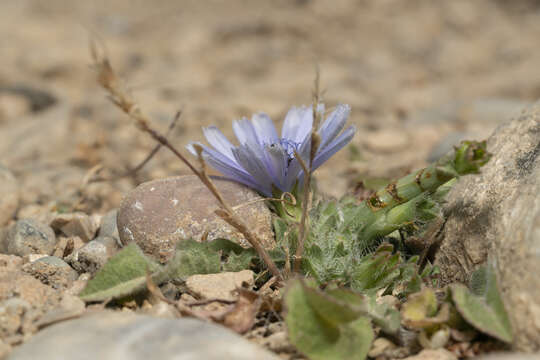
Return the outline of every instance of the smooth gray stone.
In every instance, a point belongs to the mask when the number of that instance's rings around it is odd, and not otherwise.
[[[44,329],[14,351],[8,359],[13,360],[133,360],[148,360],[152,359],[167,360],[220,360],[224,359],[247,360],[278,360],[278,357],[252,343],[224,327],[191,318],[167,319],[115,312],[101,312],[96,314],[57,324]]]

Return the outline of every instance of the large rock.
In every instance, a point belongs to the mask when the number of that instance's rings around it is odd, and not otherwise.
[[[187,360],[204,359],[211,360],[232,359],[241,360],[246,359],[275,360],[279,358],[223,327],[191,318],[167,319],[122,313],[102,312],[93,315],[51,326],[40,332],[12,353],[10,360],[54,360],[59,359],[82,360],[96,359],[107,360],[145,360],[149,359],[172,360]]]
[[[471,272],[490,258],[496,268],[503,297],[511,318],[515,333],[515,348],[526,351],[540,350],[540,255],[540,102],[513,120],[500,126],[488,140],[488,149],[494,156],[482,169],[479,175],[464,177],[450,192],[445,210],[446,223],[440,234],[441,247],[436,257],[436,264],[440,266],[444,282],[468,280]]]
[[[119,210],[117,220],[121,243],[125,244],[134,241],[142,248],[144,252],[163,262],[171,258],[174,252],[176,242],[183,239],[192,238],[200,240],[204,233],[208,232],[208,241],[222,237],[232,239],[237,238],[241,245],[248,246],[243,236],[213,213],[218,207],[218,203],[209,191],[196,176],[189,175],[156,180],[141,184],[135,189],[126,195]],[[240,184],[220,178],[212,178],[227,203],[233,207],[238,205],[250,203],[237,209],[237,213],[255,234],[260,237],[265,247],[271,247],[274,240],[271,224],[271,213],[262,201],[252,202],[261,199],[254,191]]]

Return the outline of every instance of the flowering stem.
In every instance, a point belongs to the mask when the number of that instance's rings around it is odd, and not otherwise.
[[[305,240],[308,234],[307,221],[311,191],[312,164],[320,144],[321,139],[314,129],[319,129],[321,114],[318,110],[318,106],[320,102],[320,70],[317,63],[316,68],[313,96],[312,115],[314,122],[311,133],[310,151],[309,166],[307,166],[296,151],[293,153],[303,169],[305,177],[303,198],[302,205],[302,214],[299,229],[298,243],[294,259],[293,271],[297,273],[301,273],[301,267]]]
[[[242,220],[238,217],[234,211],[225,201],[207,174],[205,164],[201,156],[198,157],[201,162],[201,171],[197,170],[193,164],[185,157],[161,134],[154,129],[149,124],[149,118],[144,115],[134,101],[125,93],[121,87],[109,61],[106,57],[98,55],[97,49],[94,43],[91,43],[91,54],[98,73],[98,81],[101,86],[109,92],[112,102],[130,117],[136,124],[139,129],[147,133],[155,140],[167,148],[187,166],[201,181],[209,190],[217,200],[221,209],[216,210],[216,214],[222,218],[244,235],[245,239],[250,243],[265,263],[273,276],[279,279],[283,279],[281,273],[264,248],[256,235],[249,230]]]

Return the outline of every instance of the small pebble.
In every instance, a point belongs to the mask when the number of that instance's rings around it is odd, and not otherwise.
[[[103,237],[110,237],[119,240],[119,235],[117,225],[117,216],[118,210],[114,209],[105,214],[101,219],[100,228],[99,226],[98,236]]]
[[[87,214],[81,213],[68,213],[66,214],[57,214],[51,223],[51,227],[56,230],[61,232],[68,237],[73,236],[79,236],[85,243],[93,239],[97,230],[97,225]]]
[[[85,244],[79,236],[75,236],[73,237],[60,237],[57,242],[53,255],[60,258],[64,258],[83,247]]]
[[[53,230],[48,226],[31,219],[23,219],[16,222],[9,231],[6,242],[7,253],[20,256],[31,254],[45,254],[49,255],[53,253],[56,242],[56,238]]]
[[[66,262],[59,258],[52,256],[48,256],[37,259],[37,260],[23,265],[22,270],[38,279],[44,284],[52,286],[55,289],[64,289],[70,287],[78,277],[77,272],[70,267]]]
[[[84,246],[74,252],[66,258],[66,261],[72,265],[79,273],[88,272],[93,274],[105,264],[109,258],[115,254],[118,248],[116,240],[110,237],[99,237],[84,245]]]
[[[236,298],[235,290],[245,286],[250,289],[254,284],[254,273],[250,270],[244,270],[239,272],[226,272],[215,274],[195,275],[191,276],[186,279],[186,286],[190,293],[200,299],[214,299],[235,300]]]

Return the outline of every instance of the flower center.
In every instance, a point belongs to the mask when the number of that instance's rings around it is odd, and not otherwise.
[[[283,138],[279,140],[279,144],[280,144],[287,154],[289,159],[288,158],[289,163],[295,157],[293,152],[297,151],[300,144],[288,139]]]

